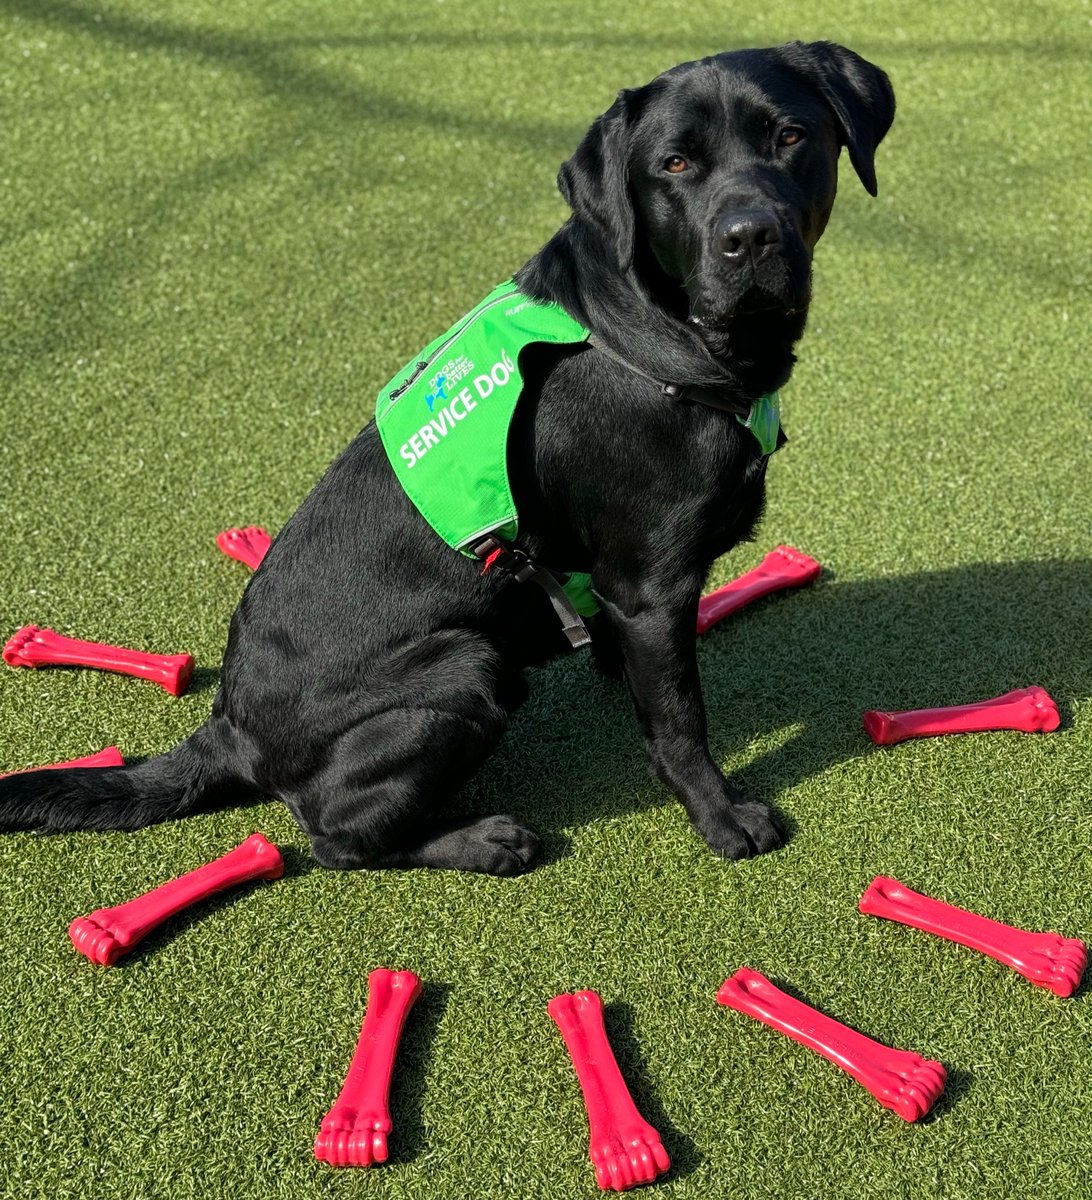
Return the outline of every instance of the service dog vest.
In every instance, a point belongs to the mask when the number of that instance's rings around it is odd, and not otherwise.
[[[523,294],[511,279],[496,288],[469,313],[406,364],[378,394],[375,417],[383,445],[400,484],[430,526],[451,547],[473,558],[472,548],[489,534],[509,544],[518,537],[518,515],[510,486],[507,457],[508,433],[522,389],[520,353],[533,343],[574,344],[587,341],[590,332],[557,305],[537,301]],[[755,402],[743,423],[752,431],[766,455],[776,448],[779,420],[777,393]],[[561,584],[577,612],[586,617],[598,611],[589,575],[573,572]]]

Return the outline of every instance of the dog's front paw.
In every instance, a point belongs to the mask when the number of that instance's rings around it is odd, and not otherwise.
[[[700,831],[713,852],[722,857],[735,860],[752,857],[778,848],[783,844],[783,835],[770,808],[761,802],[749,798],[725,805]]]

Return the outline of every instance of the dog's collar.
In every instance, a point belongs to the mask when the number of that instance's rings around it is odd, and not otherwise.
[[[752,406],[749,401],[734,395],[727,395],[716,389],[700,385],[666,381],[650,374],[627,359],[607,345],[596,334],[590,333],[588,343],[601,353],[636,374],[658,386],[662,394],[673,399],[688,400],[742,417],[748,417]]]
[[[672,399],[690,401],[734,415],[738,421],[752,432],[766,456],[777,448],[780,423],[778,397],[776,392],[751,401],[702,385],[665,381],[649,374],[619,354],[592,333],[588,338],[589,344],[601,353],[634,373],[658,386],[662,394]]]

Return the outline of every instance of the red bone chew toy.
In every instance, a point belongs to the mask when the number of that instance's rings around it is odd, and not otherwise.
[[[407,1015],[422,991],[421,979],[410,970],[395,971],[380,967],[370,973],[367,1009],[354,1054],[343,1086],[335,1102],[322,1121],[314,1145],[314,1157],[335,1166],[367,1166],[387,1161],[387,1136],[393,1127],[389,1111],[389,1093],[395,1057]]]
[[[255,879],[278,879],[284,874],[284,864],[279,850],[260,833],[255,833],[232,851],[205,865],[119,906],[97,910],[72,922],[68,931],[74,947],[93,962],[103,965],[113,965],[118,958],[132,950],[147,934],[177,912],[219,891]]]
[[[601,998],[593,990],[555,996],[548,1004],[547,1011],[558,1026],[571,1056],[584,1097],[590,1128],[590,1155],[599,1189],[620,1191],[651,1182],[670,1169],[670,1160],[657,1131],[640,1116],[620,1072],[605,1033]]]
[[[863,1085],[880,1103],[908,1121],[915,1121],[927,1114],[942,1093],[946,1082],[946,1070],[940,1062],[924,1059],[915,1053],[891,1048],[852,1029],[781,991],[760,973],[744,967],[723,983],[717,995],[718,1003],[745,1013],[776,1029],[827,1058]]]
[[[1008,730],[1027,732],[1049,732],[1057,729],[1060,719],[1055,703],[1046,691],[1034,686],[1012,691],[996,698],[960,706],[891,712],[870,710],[863,714],[864,727],[870,738],[878,745],[895,744],[911,738],[956,733]]]
[[[216,540],[218,547],[225,555],[256,569],[270,547],[272,539],[264,528],[255,526],[248,526],[243,528],[231,528],[218,534]]]
[[[26,625],[16,632],[3,647],[2,657],[12,667],[38,667],[46,665],[87,666],[146,679],[157,683],[173,695],[178,696],[187,688],[192,675],[195,660],[188,654],[168,655],[150,654],[112,645],[69,638],[52,630]]]
[[[1063,998],[1072,995],[1079,986],[1087,961],[1086,948],[1080,940],[1049,933],[1035,933],[1004,924],[913,891],[894,878],[877,876],[862,895],[859,905],[860,912],[889,919],[923,930],[982,952],[1012,968],[1036,985],[1047,988]]]
[[[42,765],[29,768],[19,771],[0,774],[0,778],[4,778],[11,774],[27,773],[31,771],[61,769],[73,767],[98,768],[124,765],[123,757],[116,746],[111,746],[91,755],[63,762]]]
[[[740,577],[704,596],[699,600],[697,630],[699,635],[703,634],[715,624],[733,612],[772,592],[801,586],[811,582],[819,576],[821,567],[818,561],[790,547],[782,545],[767,554],[758,566]]]

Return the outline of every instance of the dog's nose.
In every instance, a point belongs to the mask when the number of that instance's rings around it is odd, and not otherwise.
[[[717,237],[721,254],[731,262],[740,264],[750,261],[757,261],[775,251],[781,245],[780,230],[776,217],[770,212],[762,209],[730,213],[721,218],[717,226]]]

